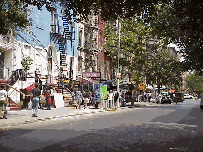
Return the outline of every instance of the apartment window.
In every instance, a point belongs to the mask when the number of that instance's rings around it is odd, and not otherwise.
[[[102,33],[100,33],[100,35],[99,39],[100,37],[99,41],[100,49],[102,46]]]
[[[82,31],[80,31],[79,34],[79,45],[81,48],[82,44]]]
[[[23,52],[25,56],[30,56],[31,54],[31,47],[27,45],[24,45],[24,51]]]

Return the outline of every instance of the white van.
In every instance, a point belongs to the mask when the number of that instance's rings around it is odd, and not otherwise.
[[[192,96],[188,94],[184,94],[184,99],[192,99]]]

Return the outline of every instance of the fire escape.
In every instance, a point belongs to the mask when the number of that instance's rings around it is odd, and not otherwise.
[[[62,76],[64,74],[62,73],[67,73],[67,69],[66,52],[66,45],[67,41],[71,41],[71,50],[72,48],[72,41],[75,40],[75,35],[74,26],[72,26],[72,24],[67,22],[67,20],[65,16],[62,17],[63,25],[64,26],[61,26],[58,24],[49,25],[51,26],[51,41],[54,41],[58,46],[60,53],[60,72]],[[70,70],[71,72],[71,69]]]

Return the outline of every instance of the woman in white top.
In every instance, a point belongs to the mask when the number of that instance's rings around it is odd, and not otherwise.
[[[0,119],[4,119],[3,118],[7,119],[5,115],[4,113],[4,116],[2,115],[3,105],[6,105],[7,103],[7,91],[5,90],[3,85],[1,85],[0,92]]]

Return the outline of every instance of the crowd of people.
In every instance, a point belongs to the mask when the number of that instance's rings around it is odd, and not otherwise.
[[[93,95],[91,91],[85,90],[82,92],[81,91],[79,88],[76,92],[75,90],[76,107],[76,109],[80,109],[82,104],[84,109],[88,108],[87,107],[87,105],[91,105],[96,108],[98,108],[98,104],[97,102],[93,100]],[[124,107],[125,105],[125,93],[122,91],[116,92],[118,91],[115,91],[111,90],[107,92],[107,99],[109,103],[108,105],[110,109],[110,103],[113,103],[116,108],[117,105],[118,100],[120,102],[120,106]]]

